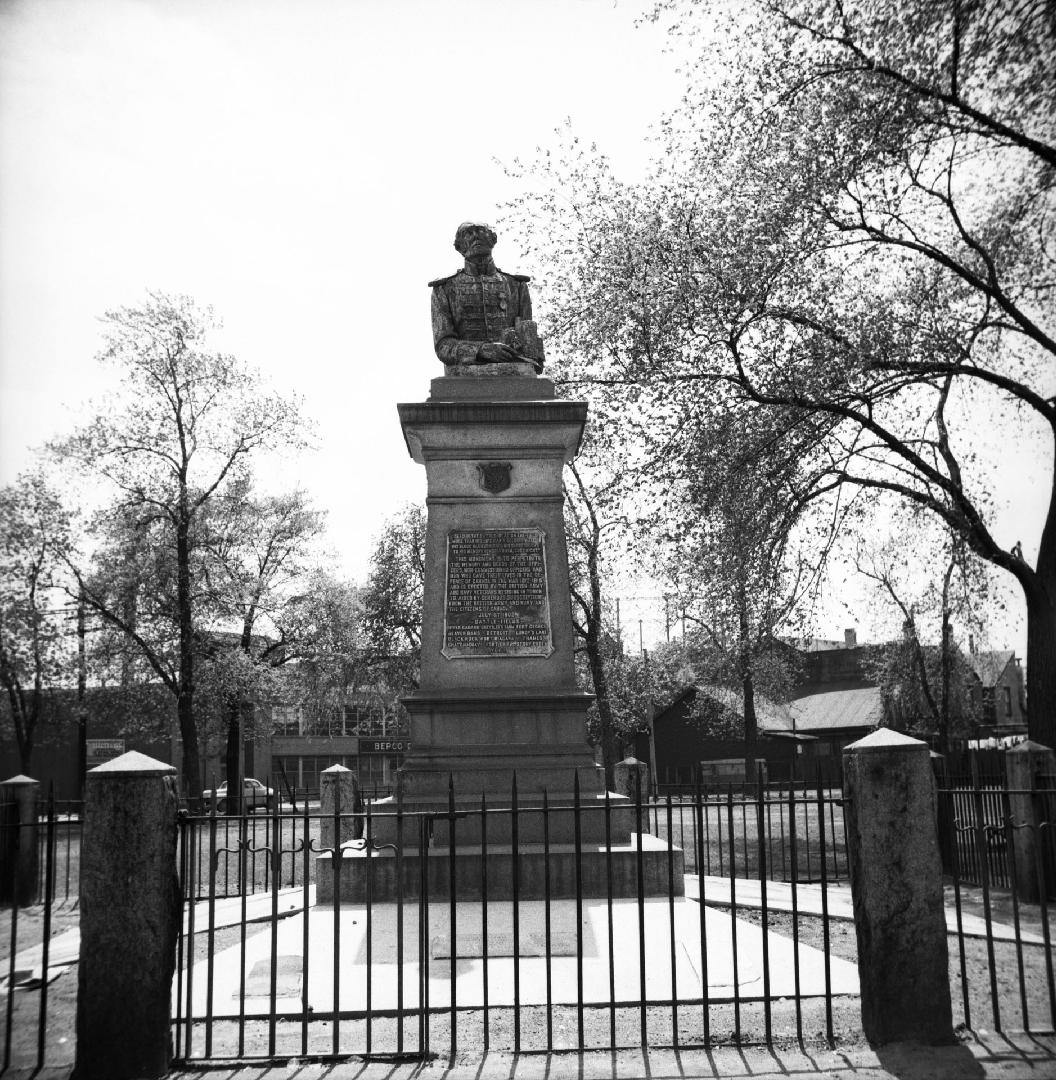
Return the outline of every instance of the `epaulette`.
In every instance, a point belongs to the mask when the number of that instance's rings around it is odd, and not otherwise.
[[[507,275],[517,281],[527,283],[532,279],[527,275],[511,273]]]
[[[428,282],[428,287],[434,287],[450,281],[464,271],[460,270],[454,273],[454,274],[439,278]]]

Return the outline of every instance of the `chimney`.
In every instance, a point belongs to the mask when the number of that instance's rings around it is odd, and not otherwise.
[[[856,628],[847,628],[844,632],[845,649],[854,649],[857,647]]]
[[[974,634],[969,634],[968,638],[969,654],[971,655],[975,655],[976,651],[974,638]]]

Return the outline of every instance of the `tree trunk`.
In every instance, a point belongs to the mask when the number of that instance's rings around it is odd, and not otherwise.
[[[85,793],[87,762],[87,738],[88,716],[86,692],[87,688],[86,631],[86,608],[82,589],[78,600],[77,613],[78,660],[77,696],[78,784],[79,795],[83,800]]]
[[[17,725],[16,731],[21,773],[26,776],[32,776],[31,765],[33,751],[35,747],[35,731],[40,713],[41,703],[41,694],[38,689],[31,692],[28,707],[24,695],[20,689],[18,696],[18,702],[21,713],[21,724]]]
[[[1047,589],[1042,585],[1026,593],[1028,633],[1026,662],[1027,668],[1027,710],[1029,739],[1051,748],[1056,748],[1056,582]]]
[[[746,587],[744,581],[740,583],[739,642],[739,661],[743,695],[744,729],[745,784],[753,784],[757,782],[756,769],[758,726],[754,698],[754,677],[749,630]]]
[[[613,725],[611,708],[608,695],[607,680],[596,622],[592,618],[585,643],[598,709],[600,742],[607,789],[611,791],[614,780],[614,767],[617,762],[616,737]]]
[[[18,748],[21,774],[25,776],[32,776],[31,766],[32,752],[34,747],[32,734],[29,734],[24,737],[18,739]]]
[[[225,773],[227,784],[227,795],[226,804],[228,816],[234,816],[241,813],[242,790],[240,772],[241,704],[237,695],[228,696],[226,704],[227,720],[227,732],[225,762]]]
[[[1027,713],[1029,738],[1042,745],[1056,749],[1056,473],[1054,471],[1048,511],[1040,542],[1035,574],[1029,582],[1023,582],[1027,609]]]
[[[177,702],[178,721],[183,745],[182,752],[183,783],[185,796],[196,806],[202,790],[197,732],[194,709],[194,674],[192,602],[191,598],[189,517],[182,506],[176,531],[177,577],[177,606],[180,654],[180,680]]]
[[[600,572],[598,564],[598,551],[600,544],[600,531],[590,509],[593,526],[587,562],[591,597],[591,610],[587,622],[586,646],[599,715],[599,728],[606,789],[612,790],[614,783],[614,767],[617,761],[616,740],[608,691],[604,660],[601,650],[602,616],[602,594]]]
[[[948,752],[950,723],[951,643],[951,628],[949,611],[944,599],[941,633],[942,637],[940,661],[941,661],[941,701],[938,725],[938,752],[944,755]]]
[[[757,719],[754,701],[754,682],[750,664],[744,671],[742,677],[742,684],[744,700],[745,760],[745,780],[749,785],[757,782],[756,770],[758,734]]]

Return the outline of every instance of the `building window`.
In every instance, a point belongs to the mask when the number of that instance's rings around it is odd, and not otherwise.
[[[303,716],[300,706],[294,705],[273,705],[271,709],[273,728],[274,733],[280,735],[302,735]]]
[[[1012,694],[1011,687],[1006,685],[1002,687],[1004,706],[1004,716],[1011,719],[1012,713]]]
[[[389,712],[379,706],[349,705],[344,710],[346,734],[359,736],[365,738],[384,738],[406,734],[406,725],[401,725],[399,712],[394,710]]]

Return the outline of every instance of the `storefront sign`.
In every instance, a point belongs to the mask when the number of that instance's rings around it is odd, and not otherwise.
[[[87,767],[91,768],[118,757],[125,753],[125,739],[86,739],[86,752]]]
[[[409,739],[372,739],[360,738],[359,754],[376,754],[409,753],[411,745]]]

